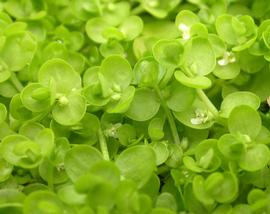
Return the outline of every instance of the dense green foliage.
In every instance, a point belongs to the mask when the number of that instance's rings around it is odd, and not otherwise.
[[[270,0],[0,0],[0,214],[205,214],[270,214],[270,68]]]

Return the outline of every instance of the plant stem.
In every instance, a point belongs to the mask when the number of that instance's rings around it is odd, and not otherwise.
[[[158,94],[159,98],[160,98],[161,104],[164,110],[170,126],[171,132],[173,137],[174,143],[179,144],[180,144],[180,140],[178,134],[178,133],[174,119],[172,114],[170,110],[167,106],[165,101],[164,100],[160,90],[157,86],[155,89],[157,94]]]
[[[184,195],[182,189],[180,185],[177,185],[177,188],[183,203],[183,207],[186,208],[186,203]]]
[[[101,129],[99,129],[98,133],[100,146],[102,154],[103,154],[104,159],[109,161],[110,160],[109,155],[108,149],[107,146],[106,140]]]
[[[50,188],[53,192],[54,190],[54,180],[53,182],[54,178],[54,167],[50,161],[49,160],[48,173],[48,184],[49,190]]]
[[[171,170],[170,169],[167,165],[163,164],[164,165],[159,166],[157,170],[157,174],[159,175],[167,173]]]
[[[210,100],[204,92],[204,91],[200,89],[196,89],[196,91],[199,97],[204,103],[208,108],[211,113],[212,113],[215,118],[218,118],[218,111],[217,109]]]
[[[133,15],[137,15],[145,11],[144,10],[144,9],[141,4],[140,5],[134,8],[131,12]]]
[[[21,92],[24,87],[20,81],[18,79],[15,73],[12,73],[10,79],[10,80],[17,90],[19,92]]]

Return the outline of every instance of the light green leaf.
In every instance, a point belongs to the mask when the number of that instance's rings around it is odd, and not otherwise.
[[[121,25],[119,27],[120,33],[121,31],[124,36],[125,40],[129,41],[133,40],[138,36],[140,35],[143,29],[143,23],[142,19],[138,16],[129,16],[129,17],[125,19]]]
[[[182,62],[186,69],[190,70],[196,75],[203,76],[208,74],[212,72],[216,64],[216,58],[215,53],[211,45],[207,39],[198,37],[196,37],[190,40],[189,40],[185,46],[184,51]]]
[[[124,58],[120,56],[116,55],[106,58],[102,63],[99,72],[104,75],[104,77],[108,82],[108,84],[112,87],[119,87],[121,91],[122,90],[127,88],[130,83],[132,79],[133,74],[132,73],[132,69],[128,61]]]
[[[132,119],[138,121],[145,121],[150,119],[155,116],[155,115],[158,111],[160,106],[160,104],[156,95],[152,90],[146,88],[142,88],[136,90],[134,97],[127,112],[126,113],[127,116]]]
[[[211,87],[212,83],[210,79],[204,76],[198,76],[200,75],[193,77],[187,77],[182,71],[178,70],[174,73],[175,79],[184,85],[188,87],[200,89],[206,89],[210,87]]]
[[[192,104],[195,98],[195,90],[191,88],[185,86],[175,81],[171,83],[168,88],[170,94],[166,100],[166,102],[169,108],[174,111],[178,112],[183,111],[190,107]]]
[[[180,62],[180,58],[183,52],[183,47],[179,41],[175,40],[159,40],[158,42],[154,44],[153,49],[153,55],[156,60],[160,63],[166,66],[168,66],[177,67],[178,66]]]
[[[65,156],[64,162],[66,171],[68,175],[73,182],[75,181],[81,176],[87,173],[94,164],[102,160],[103,160],[103,158],[101,154],[98,150],[93,147],[86,145],[79,145],[74,147],[67,152]]]
[[[38,76],[39,83],[45,86],[49,87],[54,86],[57,93],[62,93],[64,94],[69,93],[73,90],[80,89],[81,87],[81,80],[80,76],[72,67],[72,66],[62,59],[56,58],[57,59],[53,59],[49,60],[42,65],[39,71]]]
[[[4,47],[2,47],[0,51],[0,55],[3,61],[7,64],[9,69],[12,71],[17,71],[21,70],[24,66],[29,65],[32,60],[37,48],[37,43],[35,39],[31,33],[27,32],[20,32],[22,33],[17,33],[10,36],[6,39]]]
[[[262,124],[260,116],[258,112],[252,108],[246,105],[242,105],[234,108],[231,112],[228,119],[228,126],[230,133],[235,134],[241,134],[246,135],[253,139],[259,134]]]
[[[64,95],[59,97],[52,109],[52,115],[53,117],[56,121],[57,122],[62,125],[67,126],[73,125],[79,122],[83,117],[86,111],[86,101],[83,96],[82,96],[78,94],[71,94],[67,96]]]
[[[260,100],[258,96],[257,96],[253,93],[246,91],[237,91],[226,96],[223,100],[221,104],[220,111],[220,116],[227,118],[228,118],[232,110],[236,107],[241,105],[245,105],[250,107],[256,110],[259,108],[260,104]]]
[[[243,169],[247,171],[256,171],[264,168],[268,163],[270,159],[270,153],[269,149],[266,145],[260,144],[256,144],[258,145],[253,145],[248,148],[247,149],[245,154],[241,156],[241,158],[239,161],[239,166]]]
[[[89,38],[93,40],[94,42],[99,43],[104,43],[108,40],[103,36],[103,33],[106,29],[110,27],[110,25],[107,20],[101,17],[96,17],[94,18],[93,18],[88,21],[87,22],[85,28],[87,34]]]
[[[136,184],[140,187],[144,185],[142,184],[145,184],[152,174],[156,167],[156,161],[155,154],[152,148],[147,146],[143,146],[142,145],[138,146],[135,146],[128,148],[121,153],[117,158],[116,160],[116,164],[119,168],[123,177],[127,179],[130,179],[136,182]]]

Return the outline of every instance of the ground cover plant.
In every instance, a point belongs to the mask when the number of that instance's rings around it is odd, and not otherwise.
[[[264,0],[84,0],[0,0],[0,214],[209,214],[270,214],[270,115],[269,111],[270,101],[270,1]]]

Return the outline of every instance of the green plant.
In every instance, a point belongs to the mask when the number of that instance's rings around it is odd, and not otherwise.
[[[270,3],[266,0],[167,0],[0,0],[0,213],[29,214],[179,214],[243,214],[270,213],[270,113],[269,109],[270,85],[270,21],[269,17]]]

